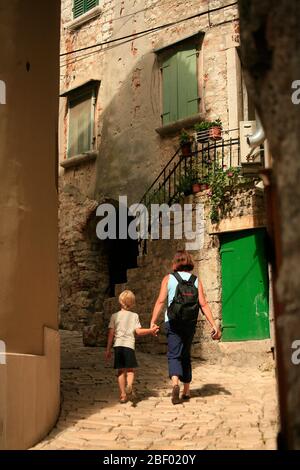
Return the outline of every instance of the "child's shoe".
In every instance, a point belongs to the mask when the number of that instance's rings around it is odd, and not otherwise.
[[[136,397],[135,393],[134,392],[132,387],[128,386],[127,385],[126,391],[128,399],[129,400],[131,401],[135,399]]]
[[[172,401],[173,405],[175,405],[181,403],[179,395],[180,393],[180,387],[178,385],[174,385],[172,391]]]

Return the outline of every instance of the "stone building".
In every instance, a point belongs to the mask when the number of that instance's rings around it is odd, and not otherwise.
[[[0,308],[0,449],[26,449],[42,439],[54,425],[58,417],[60,402],[60,345],[58,327],[57,186],[57,125],[59,82],[59,52],[60,2],[56,0],[43,2],[43,9],[37,0],[18,1],[0,3],[0,39],[2,45],[0,51],[0,77],[5,93],[0,100],[0,150],[1,184],[0,204],[2,219],[0,230],[0,263],[1,267]]]
[[[99,240],[96,235],[96,209],[102,202],[112,202],[119,211],[118,197],[127,195],[128,205],[139,202],[157,177],[157,181],[152,188],[152,197],[161,191],[175,197],[179,179],[172,183],[170,174],[180,179],[177,169],[183,159],[178,140],[183,129],[194,136],[193,161],[203,162],[205,156],[222,162],[224,166],[243,167],[243,173],[258,174],[265,163],[258,148],[254,160],[248,160],[251,151],[246,138],[255,131],[255,111],[248,96],[241,71],[239,52],[239,28],[237,7],[224,1],[121,1],[81,1],[63,0],[62,5],[61,44],[61,80],[59,161],[60,169],[60,288],[61,302],[60,321],[63,328],[81,330],[84,325],[97,324],[100,333],[99,340],[103,343],[109,314],[116,308],[116,295],[125,285],[135,291],[144,324],[148,322],[162,275],[170,270],[170,259],[176,247],[184,245],[176,240],[149,242],[147,255],[139,256],[137,244],[126,240]],[[253,343],[254,351],[270,349],[269,281],[268,262],[265,246],[265,218],[262,186],[252,184],[231,197],[235,204],[219,224],[210,224],[208,192],[200,192],[188,200],[194,204],[200,201],[205,205],[204,230],[204,246],[193,253],[215,316],[221,321],[224,329],[224,344],[211,345],[211,341],[196,342],[193,354],[205,357],[228,349],[229,343],[247,340],[267,340]],[[222,140],[202,143],[200,133],[195,132],[195,124],[218,119],[222,122]],[[153,344],[149,338],[144,339],[143,348],[161,351],[165,348],[163,336],[159,346]],[[253,285],[245,304],[243,300],[249,289],[249,285]],[[247,278],[253,268],[256,274]]]

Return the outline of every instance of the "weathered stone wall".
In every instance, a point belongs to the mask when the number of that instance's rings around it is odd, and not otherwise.
[[[265,206],[266,204],[264,190],[260,187],[261,183],[257,186],[254,187],[250,182],[235,191],[235,193],[230,195],[230,203],[227,207],[226,216],[221,218],[221,220],[217,223],[210,223],[208,229],[210,233],[219,233],[229,231],[233,231],[253,228],[254,227],[265,227],[267,223]]]
[[[94,321],[95,314],[103,309],[103,302],[108,293],[109,280],[108,271],[108,256],[104,244],[96,236],[96,223],[95,212],[98,202],[90,199],[80,193],[76,187],[67,184],[60,190],[60,199],[59,214],[60,222],[59,245],[59,255],[60,263],[59,267],[60,287],[60,327],[67,329],[81,329],[85,325]]]
[[[224,128],[228,129],[227,69],[226,52],[228,46],[225,39],[235,37],[235,24],[231,23],[209,27],[207,14],[197,18],[140,38],[106,52],[104,56],[104,67],[110,83],[105,85],[105,76],[99,100],[103,100],[104,110],[101,118],[103,125],[99,153],[101,157],[97,162],[97,172],[96,191],[100,188],[110,193],[111,197],[115,198],[120,194],[128,194],[130,201],[137,202],[153,180],[153,176],[157,174],[178,148],[178,130],[175,137],[172,133],[162,137],[154,130],[161,126],[161,89],[159,64],[154,49],[171,44],[177,40],[202,30],[206,32],[199,60],[199,93],[201,97],[199,112],[208,119],[219,117],[224,121]],[[145,10],[119,23],[121,28],[113,31],[112,38],[132,33],[133,29],[139,31],[161,25],[167,17],[169,21],[182,19],[188,11],[190,15],[208,7],[206,2],[190,1],[188,10],[185,3],[166,2],[160,7],[152,2],[135,2],[135,8],[129,0],[125,5],[124,16],[135,10]],[[223,19],[221,14],[211,14],[213,23],[219,23]],[[235,14],[232,10],[227,18],[234,18]],[[98,179],[104,175],[103,181]]]
[[[96,107],[95,147],[98,152],[96,178],[89,187],[89,197],[97,199],[96,192],[103,192],[109,197],[116,199],[121,194],[128,194],[130,202],[137,202],[166,161],[170,159],[178,147],[178,133],[160,137],[154,129],[161,127],[161,110],[160,69],[154,49],[165,46],[185,37],[201,31],[205,32],[198,65],[200,105],[199,110],[201,116],[209,119],[220,117],[226,130],[229,125],[229,110],[231,103],[228,96],[227,83],[228,74],[232,74],[227,57],[229,49],[234,49],[238,44],[237,21],[231,21],[237,18],[237,10],[235,6],[209,14],[204,14],[191,20],[182,21],[183,17],[207,11],[207,1],[175,2],[171,1],[161,2],[128,0],[119,4],[114,1],[104,1],[100,3],[102,14],[72,31],[67,26],[72,18],[72,0],[63,0],[62,5],[62,23],[61,52],[64,53],[155,27],[167,22],[180,20],[178,24],[142,36],[134,40],[130,39],[62,57],[61,80],[61,90],[65,90],[92,78],[98,78],[101,82]],[[60,161],[66,157],[67,128],[66,98],[62,98],[60,112]],[[226,5],[226,1],[211,1],[210,9]],[[73,177],[73,170],[65,170],[61,173],[70,181]]]

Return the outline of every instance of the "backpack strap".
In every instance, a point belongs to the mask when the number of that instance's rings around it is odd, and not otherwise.
[[[179,274],[177,274],[179,273],[175,271],[175,272],[170,273],[175,277],[178,282],[178,283],[182,283],[183,281],[183,280]]]
[[[175,277],[178,282],[178,283],[182,283],[183,281],[182,277],[180,276],[178,272],[175,271],[175,272],[170,273]],[[196,279],[197,281],[197,276],[196,276],[193,274],[191,274],[190,279],[189,277],[188,282],[192,282],[190,283],[195,284]]]
[[[190,282],[194,285],[197,279],[197,278],[198,277],[193,274],[192,273],[189,279],[189,283]]]

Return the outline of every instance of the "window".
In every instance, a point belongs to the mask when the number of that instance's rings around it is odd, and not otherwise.
[[[237,64],[239,72],[239,80],[238,87],[239,95],[238,97],[239,115],[242,121],[247,121],[256,120],[256,115],[254,103],[248,93],[246,85],[244,78],[244,75],[242,67],[241,58],[240,48],[236,48],[237,52],[238,58]]]
[[[241,74],[241,82],[240,86],[241,88],[242,108],[242,120],[247,121],[252,120],[256,120],[255,106],[248,93],[244,79],[243,74]]]
[[[68,140],[67,157],[73,157],[93,150],[94,144],[94,129],[95,109],[96,93],[97,89],[95,85],[94,86],[90,85],[80,87],[72,91],[68,96]]]
[[[74,19],[82,15],[98,5],[99,4],[99,0],[74,0],[73,13]]]
[[[162,124],[165,125],[169,123],[195,115],[199,112],[198,74],[198,58],[199,54],[198,47],[193,43],[186,43],[179,45],[174,51],[174,46],[170,48],[161,55],[162,65],[161,69],[162,73],[162,90],[163,100]]]

